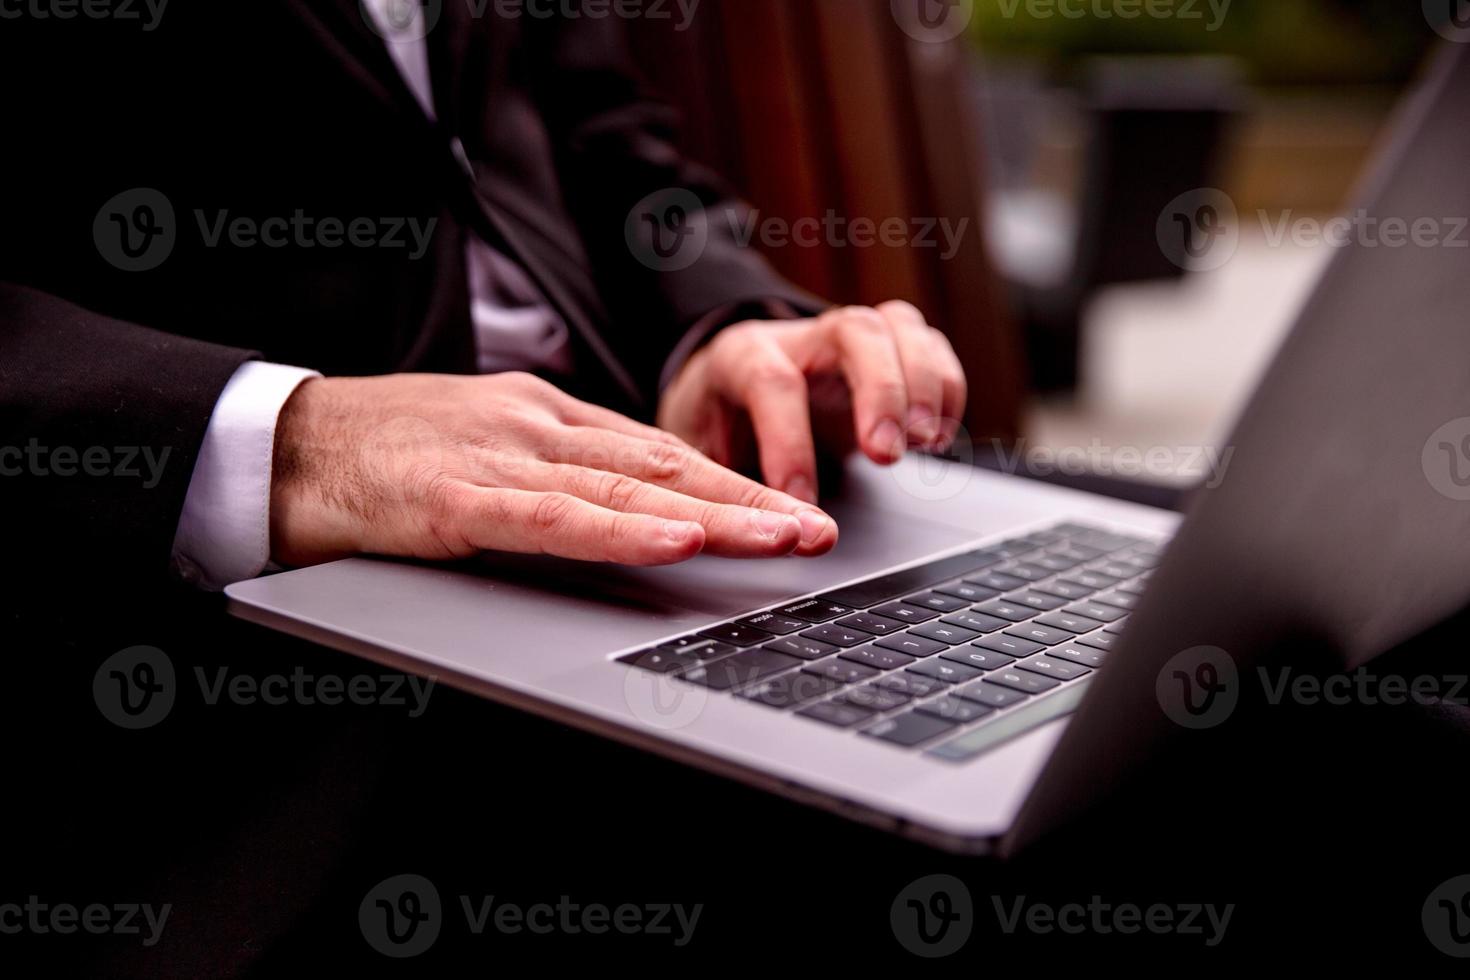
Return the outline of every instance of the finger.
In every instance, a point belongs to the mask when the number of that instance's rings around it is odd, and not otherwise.
[[[899,352],[909,400],[909,409],[906,420],[906,432],[909,444],[925,447],[936,446],[940,433],[940,413],[943,401],[943,386],[934,357],[934,346],[930,335],[931,329],[920,312],[908,302],[894,301],[879,305],[876,309],[893,325],[895,342]]]
[[[656,566],[682,562],[701,552],[706,537],[700,524],[647,515],[619,513],[567,494],[481,488],[466,484],[458,493],[454,517],[464,541],[477,550],[543,554],[584,561],[608,562],[633,566]]]
[[[930,335],[941,380],[943,394],[940,433],[936,449],[943,452],[953,445],[964,415],[968,398],[968,387],[963,367],[949,340],[941,331],[931,328]]]
[[[576,434],[581,443],[577,455],[562,462],[629,475],[639,480],[703,500],[795,516],[802,526],[802,538],[796,554],[806,556],[822,554],[832,549],[838,539],[836,523],[821,510],[731,471],[686,446],[633,439],[620,434],[596,429],[579,429]]]
[[[709,381],[718,394],[747,411],[755,434],[762,472],[767,484],[811,505],[817,503],[817,473],[815,443],[811,426],[809,392],[804,374],[788,354],[773,340],[768,337],[749,343],[738,357],[721,358],[712,368]]]
[[[704,552],[729,558],[773,558],[791,554],[800,544],[802,529],[799,520],[790,514],[716,503],[687,496],[620,473],[574,466],[547,466],[534,476],[527,489],[561,491],[613,511],[649,515],[698,524],[705,530]]]
[[[563,407],[561,413],[563,421],[574,426],[602,428],[636,438],[684,446],[683,440],[663,429],[641,423],[617,412],[569,397],[570,404]]]
[[[856,438],[863,451],[875,462],[889,464],[897,461],[905,452],[906,442],[903,436],[903,425],[908,409],[908,393],[891,324],[875,310],[864,308],[847,308],[824,316],[831,341],[838,349],[842,369],[852,392]]]

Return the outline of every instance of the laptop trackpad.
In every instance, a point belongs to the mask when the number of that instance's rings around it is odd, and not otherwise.
[[[713,618],[747,612],[794,596],[816,592],[965,544],[976,537],[975,532],[905,514],[887,513],[872,507],[834,505],[830,509],[842,529],[838,544],[830,554],[817,559],[793,558],[759,562],[700,557],[677,566],[641,569],[509,555],[488,556],[480,561],[490,576],[602,604],[661,613],[679,609]]]

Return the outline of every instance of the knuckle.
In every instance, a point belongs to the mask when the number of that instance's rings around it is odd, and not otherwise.
[[[650,479],[656,482],[673,481],[685,471],[691,463],[690,452],[678,446],[660,442],[649,443],[645,453],[644,468]]]
[[[547,534],[553,534],[567,529],[572,522],[576,506],[575,498],[565,493],[555,492],[542,495],[535,504],[530,516],[530,522],[534,530]]]
[[[773,388],[784,390],[795,390],[805,386],[805,379],[799,368],[787,358],[772,354],[751,365],[748,376],[751,384],[758,387]]]
[[[917,307],[905,300],[891,300],[881,304],[876,308],[882,314],[904,320],[924,322],[925,318]]]
[[[839,313],[843,327],[852,332],[863,335],[884,334],[890,332],[891,326],[884,316],[876,310],[868,307],[846,307]]]
[[[599,499],[605,502],[605,506],[611,509],[621,511],[633,510],[643,495],[646,484],[632,477],[617,473],[607,473],[599,477]]]

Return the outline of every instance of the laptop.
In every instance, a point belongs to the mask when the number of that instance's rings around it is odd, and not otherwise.
[[[237,616],[677,759],[954,851],[1004,853],[1061,822],[1116,782],[1131,765],[1190,733],[1165,694],[1184,654],[1242,673],[1283,635],[1309,634],[1328,643],[1350,667],[1460,610],[1470,599],[1470,257],[1461,216],[1470,216],[1470,51],[1451,44],[1407,101],[1362,199],[1367,216],[1344,240],[1234,432],[1229,468],[1182,519],[1173,513],[930,458],[913,457],[888,470],[854,460],[827,508],[841,524],[841,543],[825,558],[754,563],[702,558],[673,568],[629,569],[500,554],[452,567],[362,557],[237,583],[226,591]],[[1390,244],[1388,218],[1410,230]]]

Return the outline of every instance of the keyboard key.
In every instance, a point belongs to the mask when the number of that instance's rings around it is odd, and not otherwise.
[[[1073,634],[1085,633],[1101,627],[1103,623],[1097,620],[1064,611],[1056,611],[1038,618],[1036,622],[1046,626],[1068,631]]]
[[[1116,621],[1103,628],[1106,633],[1119,634],[1123,632],[1125,624],[1127,620],[1124,618]]]
[[[844,618],[837,621],[835,625],[849,629],[861,630],[873,635],[883,635],[904,629],[906,624],[902,622],[866,612],[862,612]]]
[[[1119,580],[1111,576],[1105,575],[1095,571],[1079,571],[1070,575],[1062,581],[1095,591],[1115,585]]]
[[[680,679],[716,690],[723,691],[753,683],[766,677],[793,668],[802,662],[797,658],[758,648],[743,651],[721,660],[694,668],[677,675]]]
[[[934,640],[951,646],[970,642],[983,634],[979,632],[963,628],[941,621],[915,626],[909,634]]]
[[[935,592],[961,599],[967,604],[994,598],[999,595],[999,590],[990,589],[964,581],[960,581],[935,587]]]
[[[1064,579],[1051,582],[1038,584],[1034,587],[1036,591],[1059,597],[1063,599],[1072,600],[1084,598],[1094,591],[1079,584],[1069,582]]]
[[[948,644],[909,633],[903,633],[880,638],[875,641],[875,645],[890,650],[920,658],[931,656],[947,649]]]
[[[848,650],[841,654],[842,659],[886,671],[908,666],[915,662],[915,657],[874,646],[865,646],[857,649]]]
[[[1036,614],[1037,609],[1012,602],[1004,599],[995,599],[973,607],[973,611],[1000,618],[1013,623],[1022,621],[1030,618]]]
[[[738,623],[727,623],[700,632],[699,636],[743,647],[755,646],[773,638],[772,634],[765,631]]]
[[[809,624],[802,620],[784,616],[775,612],[762,612],[737,621],[742,625],[753,627],[775,635],[786,635],[806,628]]]
[[[660,645],[657,649],[664,651],[686,654],[700,661],[708,661],[735,652],[737,648],[730,644],[702,637],[691,636]]]
[[[1092,571],[1120,580],[1132,578],[1137,575],[1139,570],[1133,567],[1109,561],[1093,565]]]
[[[969,583],[1000,592],[1010,591],[1025,586],[1029,580],[1024,579],[998,571],[992,571],[969,577],[965,581]]]
[[[854,612],[853,608],[825,601],[819,597],[800,601],[774,611],[783,616],[799,619],[810,624],[823,623]]]
[[[946,697],[918,706],[915,710],[920,713],[962,724],[974,721],[994,712],[993,708],[976,702],[963,700],[956,697]]]
[[[1005,631],[1007,635],[1024,639],[1047,646],[1051,646],[1074,639],[1075,634],[1065,630],[1039,625],[1038,621],[1015,626]]]
[[[903,707],[911,702],[911,697],[905,694],[887,689],[874,684],[869,684],[864,686],[851,689],[832,699],[837,702],[849,704],[879,713],[885,713]]]
[[[1037,673],[1007,669],[986,675],[986,681],[1027,694],[1037,694],[1059,687],[1060,682]]]
[[[1057,680],[1068,681],[1091,673],[1091,669],[1072,662],[1042,654],[1019,662],[1015,665],[1017,669],[1034,672]]]
[[[1137,571],[1150,571],[1158,565],[1160,559],[1151,555],[1135,554],[1114,559],[1117,564],[1135,569]]]
[[[912,625],[938,618],[939,614],[937,610],[916,607],[902,602],[895,602],[878,607],[872,611],[880,615]]]
[[[1027,563],[1054,573],[1068,571],[1081,563],[1082,559],[1074,559],[1055,553],[1051,553],[1044,556],[1030,559]]]
[[[971,611],[957,613],[944,617],[940,622],[980,633],[987,633],[1001,630],[1010,625],[1011,621]]]
[[[1130,611],[1134,609],[1139,601],[1138,596],[1129,594],[1119,590],[1097,596],[1094,600],[1099,603]]]
[[[913,711],[882,721],[871,727],[863,730],[863,734],[906,747],[917,746],[949,731],[954,727],[954,723],[948,720],[927,715],[919,714]]]
[[[857,608],[867,608],[939,582],[957,578],[999,561],[999,557],[968,553],[885,575],[833,591],[821,597],[829,602]]]
[[[937,592],[930,592],[909,597],[904,600],[905,604],[922,608],[937,610],[942,613],[954,612],[967,608],[969,602],[955,597]]]
[[[949,684],[961,683],[978,678],[983,673],[979,669],[940,658],[924,661],[908,669],[908,673],[916,674]]]
[[[1076,643],[1080,645],[1106,651],[1112,650],[1117,640],[1116,635],[1105,632],[1099,632],[1077,638]]]
[[[1128,611],[1095,602],[1084,602],[1069,607],[1065,611],[1107,623],[1111,623],[1125,616]]]
[[[1006,601],[1017,603],[1031,607],[1036,610],[1049,611],[1062,607],[1066,603],[1063,599],[1032,590],[1014,593],[1005,597]]]
[[[803,631],[800,635],[804,638],[832,644],[841,648],[849,648],[871,640],[873,634],[846,628],[832,624],[826,624]]]
[[[1144,594],[1147,588],[1148,584],[1146,580],[1139,580],[1126,583],[1118,587],[1117,591],[1135,596],[1140,596]]]
[[[1024,563],[1014,564],[997,570],[1004,574],[1021,579],[1025,582],[1035,582],[1050,577],[1054,571]]]
[[[1104,555],[1105,551],[1085,544],[1073,541],[1068,543],[1064,546],[1056,548],[1052,553],[1059,557],[1081,563],[1096,559]]]
[[[776,708],[787,709],[827,696],[843,686],[840,682],[799,671],[763,681],[741,692],[737,696]]]
[[[938,692],[948,686],[947,682],[943,682],[908,672],[887,675],[874,682],[875,686],[914,698],[922,698]]]
[[[873,678],[880,673],[877,669],[838,658],[832,658],[807,665],[803,670],[808,673],[838,681],[844,684],[849,684]]]
[[[1024,638],[1002,634],[989,636],[975,642],[972,646],[977,648],[986,649],[1017,658],[1028,656],[1043,650],[1045,645]]]
[[[866,708],[834,701],[823,701],[800,710],[796,714],[840,728],[849,728],[869,719],[875,712]]]
[[[1049,650],[1046,655],[1056,658],[1065,660],[1085,666],[1095,668],[1101,666],[1107,655],[1105,650],[1093,649],[1073,644],[1069,644]]]
[[[1028,699],[1029,695],[1018,691],[981,682],[956,689],[956,694],[961,698],[987,706],[994,709],[999,709],[1008,707]]]
[[[618,658],[619,662],[625,663],[637,668],[658,673],[668,673],[696,666],[700,663],[698,658],[689,654],[659,649],[649,649],[640,651]]]
[[[797,657],[804,660],[816,660],[839,652],[839,648],[830,644],[804,638],[799,637],[783,637],[765,645],[763,649]]]
[[[1011,666],[1016,661],[1014,657],[994,651],[973,647],[950,650],[941,655],[942,659],[964,664],[984,670],[993,670]]]

